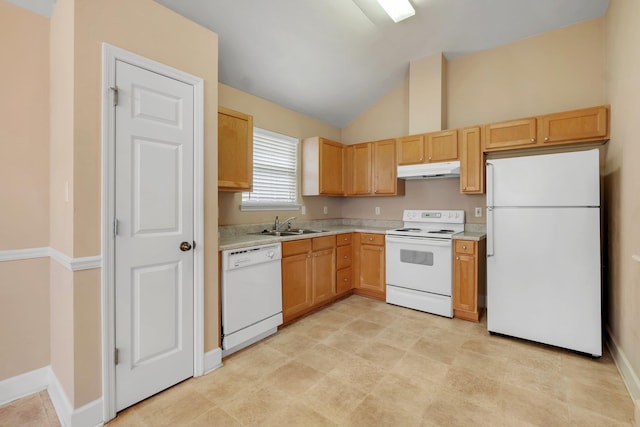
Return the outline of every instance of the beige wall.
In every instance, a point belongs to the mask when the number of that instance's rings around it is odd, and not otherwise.
[[[219,105],[228,108],[248,114],[253,116],[254,126],[298,138],[302,138],[319,135],[333,140],[340,141],[340,129],[278,105],[223,84],[219,84]],[[302,204],[306,207],[306,214],[302,215],[300,211],[270,211],[242,212],[239,208],[241,201],[241,193],[221,193],[219,195],[219,225],[225,225],[270,223],[277,214],[281,219],[296,216],[298,220],[308,220],[322,218],[341,218],[340,199],[327,197],[301,197]],[[328,214],[323,215],[323,206],[327,206]]]
[[[0,69],[0,187],[0,252],[49,246],[49,53],[49,20],[3,1],[0,4],[0,55],[2,65]],[[48,258],[0,262],[0,366],[0,380],[31,371],[48,365],[50,356],[49,311],[49,277]]]
[[[52,120],[59,119],[60,123],[51,130],[52,149],[57,152],[52,157],[51,190],[52,230],[61,230],[59,235],[52,232],[52,246],[72,257],[100,255],[101,191],[101,110],[102,42],[108,43],[203,78],[205,85],[204,113],[205,213],[205,351],[217,348],[218,334],[217,241],[217,106],[217,35],[151,0],[128,1],[124,0],[58,0],[51,21],[52,66],[51,77],[52,96],[56,92],[55,101],[52,105]],[[51,305],[52,365],[74,407],[79,407],[99,397],[101,393],[100,269],[68,273],[54,267],[51,274]],[[70,181],[70,202],[66,202],[60,188],[66,185]]]
[[[447,61],[445,77],[447,95],[443,102],[446,106],[447,128],[455,128],[608,103],[605,93],[604,37],[604,18],[598,18],[517,42]],[[407,182],[405,197],[371,198],[346,198],[342,207],[343,216],[351,218],[400,219],[404,208],[465,209],[468,223],[486,223],[484,216],[477,219],[473,214],[473,207],[484,207],[487,203],[484,195],[460,195],[457,187],[459,180],[426,180]],[[409,134],[409,99],[413,81],[406,79],[342,130],[342,140],[347,144],[405,135]],[[381,216],[373,216],[376,205],[381,208]]]
[[[448,62],[448,128],[455,128],[604,104],[607,102],[605,91],[604,45],[604,18],[601,17],[523,40],[477,53],[464,56]]]
[[[605,293],[608,303],[608,314],[606,320],[610,332],[629,362],[636,376],[640,376],[640,262],[632,260],[632,255],[640,255],[640,193],[637,186],[640,181],[640,146],[636,127],[640,110],[640,56],[637,51],[640,44],[640,3],[634,0],[611,0],[606,16],[606,41],[609,102],[611,106],[611,134],[605,168],[605,214],[607,225],[607,270],[608,286]]]
[[[409,134],[415,134],[438,131],[446,128],[446,66],[447,62],[442,52],[431,56],[410,62],[409,67]]]

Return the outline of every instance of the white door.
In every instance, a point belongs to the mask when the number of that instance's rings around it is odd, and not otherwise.
[[[116,410],[120,410],[181,381],[193,375],[193,305],[194,261],[191,246],[193,239],[193,209],[194,89],[189,84],[116,60],[116,82],[118,89],[118,102],[115,115],[116,119],[115,166],[116,178],[115,195],[117,230],[115,241],[115,307],[116,327],[115,339],[118,357],[116,368]]]

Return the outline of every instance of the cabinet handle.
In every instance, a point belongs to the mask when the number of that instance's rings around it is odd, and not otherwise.
[[[348,255],[347,257],[345,254],[344,259],[348,259]]]
[[[379,248],[379,251],[383,251],[383,248]]]
[[[458,256],[457,255],[456,260],[459,260],[461,258]]]
[[[432,157],[430,156],[429,155],[428,160],[432,160]]]
[[[464,245],[463,244],[463,249],[467,249],[468,248]]]
[[[420,157],[419,160],[422,161],[423,161],[423,157]]]
[[[463,186],[463,190],[466,190],[466,186]]]
[[[535,142],[536,140],[536,138],[531,138],[530,140],[531,142]]]
[[[546,142],[547,142],[551,139],[549,137],[545,137],[544,140]]]
[[[346,282],[349,280],[347,278],[343,278],[343,281]]]
[[[373,238],[371,237],[367,238],[370,240],[368,241],[373,241]]]

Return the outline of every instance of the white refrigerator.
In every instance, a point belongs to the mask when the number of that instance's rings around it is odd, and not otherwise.
[[[599,150],[594,150],[487,160],[487,324],[489,332],[522,338],[598,356],[602,355],[601,306],[601,259]]]

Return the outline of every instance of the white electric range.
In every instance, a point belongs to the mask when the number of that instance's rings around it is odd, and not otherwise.
[[[452,267],[452,240],[454,235],[464,231],[465,214],[463,210],[404,210],[403,215],[403,227],[386,231],[386,302],[426,312],[453,318],[452,295],[453,280]]]

